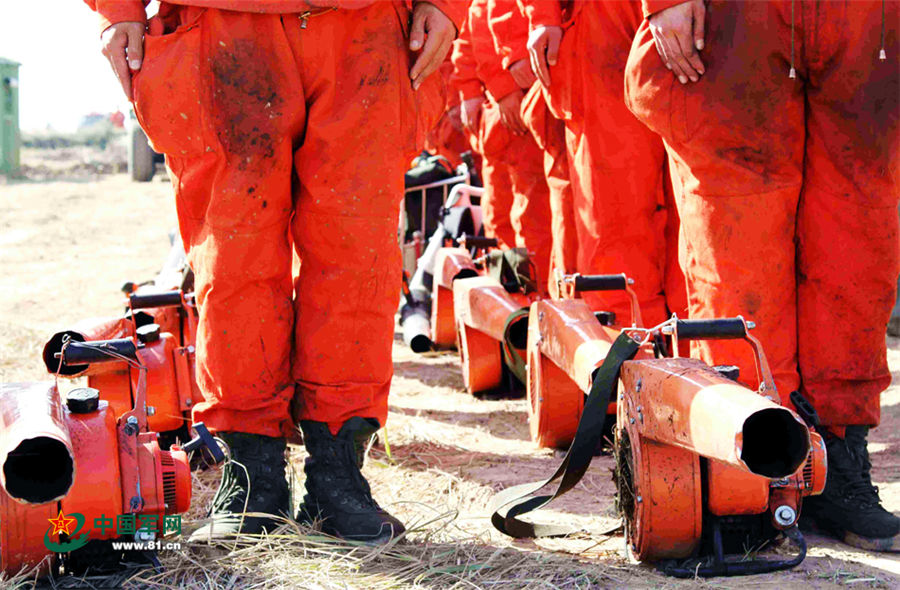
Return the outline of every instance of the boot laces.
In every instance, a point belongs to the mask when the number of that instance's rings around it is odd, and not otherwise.
[[[357,452],[356,445],[351,441],[337,439],[335,446],[329,445],[328,452],[324,457],[327,463],[321,467],[328,472],[333,487],[330,491],[334,496],[352,500],[361,507],[380,510],[380,506],[375,501],[371,494],[370,486],[357,466]]]
[[[865,441],[852,441],[848,438],[843,442],[854,465],[850,467],[835,466],[839,474],[845,480],[841,487],[842,495],[849,499],[853,500],[862,507],[872,507],[880,504],[879,488],[871,482],[871,463],[869,459]]]

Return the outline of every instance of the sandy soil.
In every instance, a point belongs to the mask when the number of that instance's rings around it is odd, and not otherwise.
[[[792,572],[738,579],[681,582],[662,577],[649,566],[628,563],[622,537],[588,533],[566,541],[510,541],[492,530],[485,507],[494,490],[543,477],[554,469],[561,455],[535,447],[529,440],[524,400],[479,400],[464,394],[455,353],[413,354],[397,338],[394,348],[395,371],[388,428],[380,437],[391,445],[390,459],[381,443],[374,450],[365,470],[379,499],[407,522],[427,532],[439,526],[447,541],[460,545],[517,549],[529,556],[527,567],[545,567],[543,559],[553,557],[552,567],[589,572],[582,582],[561,576],[558,587],[728,587],[900,587],[900,557],[856,551],[819,536],[810,536],[810,557]],[[131,183],[125,174],[102,176],[84,172],[76,179],[9,181],[0,187],[0,382],[48,379],[40,363],[40,351],[48,335],[82,318],[113,313],[123,306],[118,287],[125,281],[152,278],[166,255],[175,218],[168,182],[160,177],[148,184]],[[563,517],[592,531],[606,531],[615,525],[610,457],[599,457],[576,489],[555,505],[544,518]],[[883,426],[872,434],[873,473],[887,507],[900,513],[900,387],[894,386],[883,395]],[[459,576],[467,587],[529,587],[527,576],[508,586],[498,581],[486,582],[463,567]],[[900,374],[900,340],[889,339],[890,361],[896,379]],[[365,578],[349,576],[333,587],[366,587]],[[396,587],[421,587],[422,580],[398,579]],[[424,584],[443,588],[451,584]]]

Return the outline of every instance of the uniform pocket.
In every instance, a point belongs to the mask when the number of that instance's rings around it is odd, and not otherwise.
[[[144,58],[141,70],[133,78],[134,109],[139,122],[156,151],[175,156],[183,156],[201,153],[206,150],[207,124],[203,116],[204,88],[200,82],[203,77],[201,70],[202,12],[191,22],[180,26],[173,32],[163,35],[144,35]]]

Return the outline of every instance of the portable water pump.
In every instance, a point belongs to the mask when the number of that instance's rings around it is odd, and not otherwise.
[[[90,367],[110,360],[125,362],[137,373],[132,409],[119,413],[95,387],[74,389],[63,402],[55,383],[0,384],[0,568],[9,575],[36,567],[40,574],[55,572],[61,567],[70,571],[98,564],[102,557],[114,553],[110,540],[138,541],[144,544],[166,533],[166,517],[187,512],[191,498],[191,479],[188,453],[204,447],[217,462],[225,459],[223,453],[202,423],[193,426],[198,436],[182,446],[173,445],[168,451],[160,448],[157,433],[149,430],[146,381],[151,370],[141,362],[142,356],[131,340],[95,343],[65,339],[58,355],[62,365]]]

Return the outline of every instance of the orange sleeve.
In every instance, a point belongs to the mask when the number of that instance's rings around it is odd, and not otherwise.
[[[541,26],[562,26],[562,12],[560,0],[517,0],[521,10],[526,16],[532,29]]]
[[[459,32],[465,20],[468,7],[468,2],[465,0],[414,0],[413,5],[417,4],[421,2],[426,2],[434,5],[449,18],[451,19]]]
[[[451,56],[453,70],[449,78],[450,87],[454,90],[462,101],[478,97],[483,97],[483,91],[482,84],[477,75],[477,63],[475,59],[471,41],[471,36],[468,19],[461,28],[458,38],[454,41]]]
[[[97,12],[100,18],[101,31],[116,23],[123,22],[146,22],[147,18],[145,8],[148,0],[84,0],[91,9]]]
[[[488,21],[488,0],[474,0],[470,7],[467,22],[470,29],[473,54],[477,64],[477,75],[495,101],[498,100],[519,88],[512,76],[502,65],[502,60],[495,48]]]
[[[521,11],[515,0],[488,0],[488,21],[495,48],[502,61],[502,68],[507,69],[513,64],[523,59],[528,59],[527,43],[529,31],[529,24],[527,19]]]
[[[647,18],[653,14],[654,14],[671,7],[685,2],[688,0],[641,0],[644,17]]]

